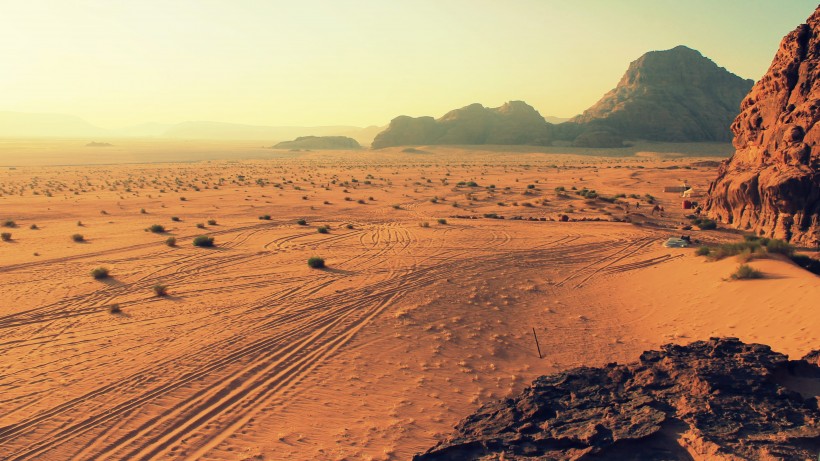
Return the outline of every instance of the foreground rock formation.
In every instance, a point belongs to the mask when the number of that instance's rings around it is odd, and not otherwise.
[[[625,365],[610,364],[602,368],[582,367],[538,379],[518,396],[486,405],[458,424],[454,434],[425,453],[414,457],[416,461],[505,459],[510,460],[540,459],[549,460],[592,459],[623,460],[676,460],[815,459],[820,449],[820,408],[817,396],[820,392],[820,369],[816,352],[801,360],[791,360],[764,345],[743,343],[734,338],[713,339],[684,346],[666,345],[661,350],[644,352],[638,362]]]
[[[371,147],[378,148],[407,145],[478,145],[483,144],[506,145],[549,145],[551,141],[551,125],[532,107],[521,101],[511,101],[497,108],[487,108],[477,103],[449,112],[437,120],[430,117],[414,117],[401,116],[392,120],[388,128],[377,135]]]
[[[573,119],[572,123],[580,126],[575,130],[584,133],[611,133],[627,139],[642,139],[673,142],[731,141],[730,124],[737,114],[740,102],[752,87],[753,81],[741,78],[720,67],[697,51],[682,45],[669,50],[648,52],[632,63],[616,87],[581,115]],[[574,135],[571,124],[564,128]]]
[[[343,136],[305,136],[298,137],[294,140],[281,142],[272,147],[278,149],[360,149],[361,145],[354,139]]]
[[[778,238],[805,245],[817,245],[820,241],[820,152],[817,143],[820,138],[820,129],[815,125],[820,115],[820,37],[820,8],[803,24],[784,37],[768,71],[742,102],[740,114],[733,123],[735,154],[719,168],[717,179],[711,184],[706,209],[710,216],[744,230],[749,230],[763,236]]]

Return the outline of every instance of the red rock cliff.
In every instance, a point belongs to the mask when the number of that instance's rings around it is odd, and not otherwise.
[[[818,145],[820,128],[816,125],[820,112],[820,7],[808,20],[784,38],[767,73],[753,88],[741,104],[741,112],[733,123],[735,154],[720,166],[717,179],[710,186],[706,210],[710,216],[741,229],[752,231],[759,235],[787,240],[800,245],[817,245],[820,241],[820,151]]]

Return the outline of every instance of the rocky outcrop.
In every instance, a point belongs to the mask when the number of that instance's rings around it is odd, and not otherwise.
[[[372,144],[373,148],[409,145],[481,145],[485,144],[504,145],[549,145],[551,138],[551,127],[534,108],[521,101],[511,101],[497,108],[487,108],[477,103],[449,112],[437,120],[430,117],[414,117],[402,116],[393,119],[387,129],[377,135]]]
[[[762,344],[745,344],[734,338],[713,339],[684,346],[668,345],[657,351],[643,352],[638,362],[625,365],[610,364],[602,368],[581,367],[558,374],[538,378],[531,386],[515,397],[486,405],[458,424],[454,434],[423,454],[413,457],[417,461],[468,460],[686,460],[815,459],[820,449],[820,411],[817,395],[820,390],[820,370],[816,361],[792,360]]]
[[[717,179],[710,185],[706,211],[710,216],[740,229],[752,231],[759,235],[787,240],[797,244],[816,245],[820,242],[820,155],[817,144],[820,139],[820,127],[816,126],[820,110],[820,8],[806,22],[784,37],[768,71],[742,102],[741,112],[732,125],[736,153],[719,168]]]
[[[641,139],[672,142],[731,141],[730,125],[737,114],[740,102],[752,86],[753,81],[743,79],[720,67],[697,51],[682,45],[669,50],[648,52],[632,63],[616,87],[581,115],[576,117],[572,121],[584,127],[583,132],[595,132],[608,131],[626,139]],[[612,139],[604,138],[608,143]]]
[[[324,149],[360,149],[361,145],[355,140],[351,138],[343,136],[305,136],[299,137],[292,141],[281,142],[273,146],[273,148],[280,149],[315,149],[319,150]]]

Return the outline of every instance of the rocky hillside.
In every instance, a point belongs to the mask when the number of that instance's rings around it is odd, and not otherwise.
[[[741,112],[732,125],[736,153],[719,168],[717,179],[711,184],[706,209],[709,215],[738,228],[752,231],[760,235],[788,240],[794,243],[814,246],[820,244],[820,150],[817,145],[820,138],[820,128],[816,125],[820,112],[820,8],[806,22],[784,37],[768,71],[742,102]]]
[[[661,351],[644,352],[638,362],[625,365],[610,364],[602,368],[583,367],[538,379],[518,396],[486,405],[458,424],[454,434],[423,454],[414,457],[415,461],[468,460],[677,460],[816,459],[820,445],[820,408],[817,396],[820,392],[820,360],[816,352],[801,360],[791,360],[764,345],[743,343],[734,338],[713,339],[684,346],[666,345]]]
[[[682,45],[669,50],[648,52],[632,63],[616,87],[581,115],[573,119],[573,123],[580,126],[574,130],[583,133],[606,133],[628,139],[641,139],[672,142],[731,141],[730,125],[739,111],[740,102],[753,85],[753,81],[743,79],[720,67],[697,51]],[[588,143],[600,135],[582,141]],[[605,143],[612,140],[604,138]]]
[[[401,116],[392,120],[388,128],[377,135],[372,144],[372,148],[378,148],[407,145],[433,145],[437,144],[460,145],[479,145],[483,144],[506,145],[549,145],[551,137],[551,125],[532,107],[521,101],[511,101],[497,108],[487,108],[477,103],[449,112],[437,120],[430,117],[414,117]]]
[[[273,148],[280,149],[313,149],[317,150],[326,149],[360,149],[361,145],[354,139],[343,136],[304,136],[298,137],[294,140],[277,143]]]

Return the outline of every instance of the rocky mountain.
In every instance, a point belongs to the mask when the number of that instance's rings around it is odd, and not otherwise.
[[[615,88],[582,114],[571,120],[579,126],[564,133],[563,139],[574,140],[577,135],[591,133],[609,133],[609,138],[601,138],[605,142],[612,143],[612,135],[624,138],[671,142],[731,141],[730,125],[739,111],[740,102],[752,87],[753,81],[743,79],[718,66],[699,52],[684,46],[679,46],[669,50],[648,52],[632,63]],[[586,144],[594,142],[596,136],[587,136]]]
[[[361,145],[354,139],[343,136],[303,136],[291,141],[285,141],[277,144],[272,148],[281,149],[360,149]]]
[[[493,144],[498,145],[549,145],[551,138],[551,127],[533,107],[521,101],[511,101],[497,108],[488,108],[476,103],[449,112],[440,118],[400,116],[392,120],[387,129],[377,135],[372,144],[373,148],[408,145],[432,145],[436,144],[467,145]]]
[[[741,110],[731,127],[735,136],[734,145],[736,153],[719,167],[717,179],[710,185],[705,211],[711,216],[738,228],[804,245],[820,245],[820,128],[816,124],[820,115],[820,7],[808,20],[784,37],[768,71],[742,102]]]
[[[802,360],[792,360],[764,345],[743,343],[734,338],[713,339],[684,346],[668,345],[657,351],[643,352],[638,362],[625,365],[611,364],[601,368],[582,367],[539,378],[519,395],[486,405],[457,425],[455,433],[425,453],[414,457],[415,461],[472,460],[688,460],[815,459],[820,449],[820,408],[817,395],[820,391],[820,359],[816,351]]]

